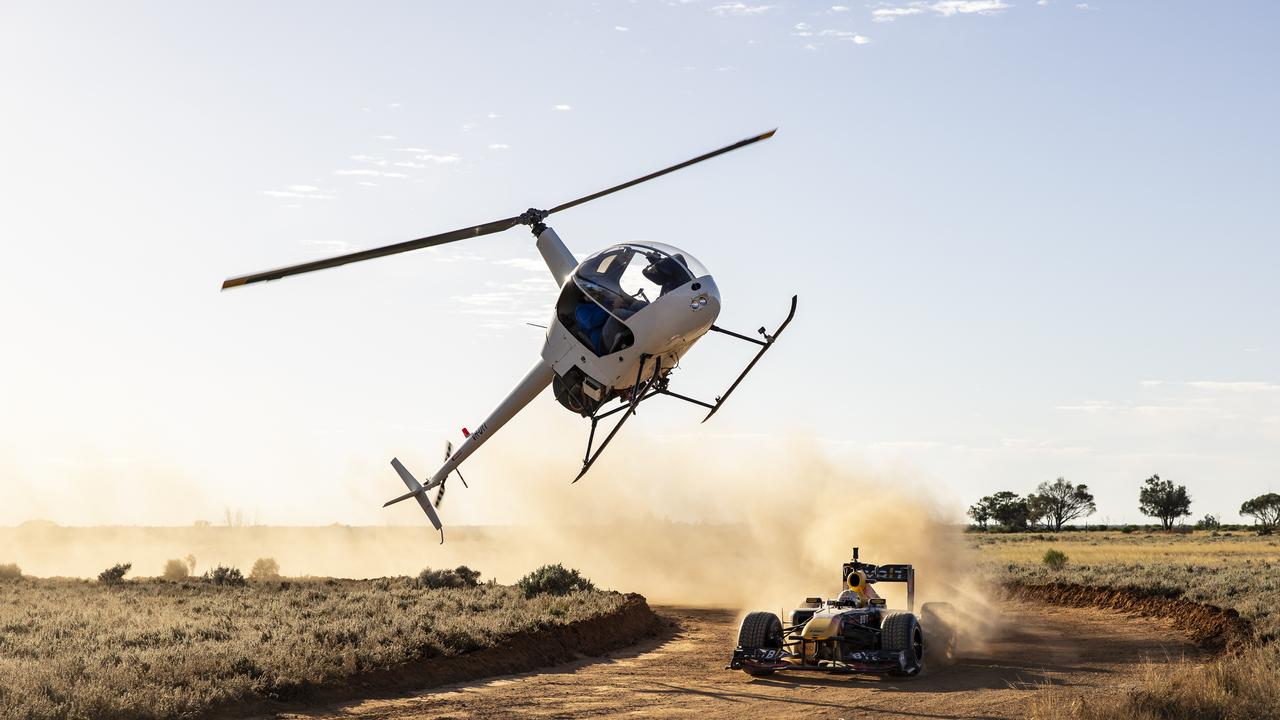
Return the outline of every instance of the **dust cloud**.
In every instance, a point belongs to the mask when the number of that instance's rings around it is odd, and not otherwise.
[[[443,546],[428,525],[389,527],[229,527],[225,526],[68,528],[38,523],[0,529],[1,562],[17,561],[28,574],[90,577],[113,562],[133,562],[135,576],[159,575],[166,559],[195,555],[198,574],[218,563],[247,569],[257,557],[275,557],[285,575],[368,577],[416,573],[424,567],[470,566],[501,582],[512,582],[536,566],[557,562],[579,569],[600,587],[642,593],[652,602],[771,610],[788,609],[807,596],[831,597],[841,590],[841,566],[856,544],[867,563],[912,563],[917,569],[917,601],[944,600],[969,603],[987,594],[976,586],[973,560],[962,538],[956,509],[941,505],[936,492],[917,478],[835,462],[812,443],[796,440],[709,460],[705,447],[673,441],[655,451],[623,446],[577,485],[567,486],[563,458],[540,457],[538,450],[506,451],[486,463],[484,476],[472,476],[470,490],[452,480],[443,512],[449,537]],[[473,516],[501,518],[503,525],[449,527],[449,517],[461,505]],[[905,605],[905,587],[883,583],[878,587],[894,608]],[[415,508],[394,518],[414,518]]]

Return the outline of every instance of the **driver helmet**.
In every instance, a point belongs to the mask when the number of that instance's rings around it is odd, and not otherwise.
[[[862,603],[862,599],[859,593],[851,589],[844,589],[837,598],[839,603],[852,605],[854,607],[861,607]]]

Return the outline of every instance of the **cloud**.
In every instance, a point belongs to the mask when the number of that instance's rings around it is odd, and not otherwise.
[[[486,117],[489,119],[496,119],[500,117],[496,112],[489,112]]]
[[[1050,0],[1037,0],[1037,5],[1042,6],[1046,6],[1050,4]]]
[[[461,156],[452,153],[442,154],[427,153],[416,156],[416,160],[438,164],[451,164],[461,161]]]
[[[306,185],[288,185],[288,190],[301,193],[309,193],[319,191],[318,187]]]
[[[1180,386],[1205,391],[1239,393],[1266,393],[1280,391],[1280,383],[1264,381],[1214,381],[1210,380],[1188,381],[1142,380],[1139,384],[1144,387],[1173,386]]]
[[[1082,10],[1086,10],[1090,9],[1089,3],[1078,3],[1074,6],[1078,9]]]
[[[627,32],[631,29],[625,26],[623,26],[619,25],[614,27],[614,30],[620,32]]]
[[[889,22],[901,17],[924,14],[926,12],[931,12],[939,16],[946,17],[968,14],[990,15],[1001,12],[1013,6],[1001,0],[936,0],[932,2],[919,1],[907,3],[903,5],[886,5],[872,10],[872,20],[878,22]]]
[[[750,5],[740,2],[725,2],[711,8],[712,12],[719,15],[754,16],[764,14],[775,7],[771,5]]]
[[[407,178],[408,176],[402,173],[381,171],[368,169],[341,169],[333,171],[333,175],[346,176],[359,176],[374,177],[397,178]]]
[[[572,110],[572,106],[565,104],[558,104],[554,106],[554,110],[561,111],[568,111]]]
[[[849,6],[839,5],[833,5],[830,9],[831,12],[846,12],[850,10]]]
[[[1218,381],[1192,381],[1185,384],[1190,387],[1202,390],[1249,393],[1262,392],[1271,392],[1280,391],[1280,384],[1260,381],[1232,381],[1228,382]]]
[[[491,150],[504,150],[509,149],[509,145],[504,143],[492,143],[487,146]]]
[[[929,9],[943,16],[950,16],[960,14],[990,14],[1000,12],[1012,6],[1000,0],[940,0],[929,5]]]
[[[261,193],[270,197],[279,198],[300,199],[327,200],[334,199],[335,196],[331,194],[321,194],[310,192],[303,192],[272,190],[265,190]]]
[[[924,13],[924,9],[919,7],[885,7],[873,9],[872,13],[873,21],[878,22],[890,22],[900,17],[920,14]]]
[[[807,23],[801,22],[793,26],[792,36],[806,38],[816,36],[850,42],[859,45],[864,45],[870,42],[869,38],[851,31],[828,29],[815,32]],[[813,44],[807,44],[804,49],[818,49]]]
[[[372,137],[375,139],[387,141],[398,139],[393,135],[378,135]]]
[[[532,258],[509,258],[496,261],[494,264],[512,267],[531,272],[545,272],[547,268],[546,264],[540,260]]]

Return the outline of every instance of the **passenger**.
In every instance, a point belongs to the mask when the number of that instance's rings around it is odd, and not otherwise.
[[[603,333],[604,325],[611,315],[604,309],[591,301],[587,301],[578,304],[575,310],[574,318],[580,335],[598,356],[603,356],[605,352]]]

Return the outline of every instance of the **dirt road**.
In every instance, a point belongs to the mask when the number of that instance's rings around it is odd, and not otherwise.
[[[866,676],[784,675],[756,679],[724,668],[737,632],[738,613],[721,609],[657,608],[677,626],[658,639],[605,658],[593,658],[532,673],[325,708],[303,714],[283,714],[280,718],[363,718],[385,720],[491,717],[575,718],[583,717],[734,718],[1023,718],[1032,695],[1066,687],[1097,694],[1119,692],[1136,681],[1143,661],[1164,662],[1198,655],[1197,650],[1165,622],[1099,611],[1012,604],[1004,606],[1001,627],[984,647],[971,647],[955,666],[907,680]]]

